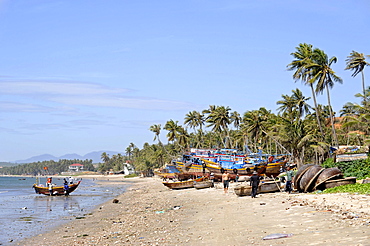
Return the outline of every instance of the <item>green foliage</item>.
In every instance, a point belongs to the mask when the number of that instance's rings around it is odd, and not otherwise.
[[[349,193],[366,194],[370,194],[370,183],[362,184],[354,183],[356,184],[351,184],[339,186],[331,188],[326,189],[322,192],[325,193]]]
[[[334,163],[333,158],[329,158],[321,165],[325,168],[338,167],[343,173],[345,177],[357,177],[357,179],[363,179],[367,177],[370,177],[370,158],[365,159],[361,160],[357,160],[348,162],[340,162]]]
[[[51,160],[49,161],[37,162],[25,164],[22,164],[10,167],[4,167],[0,170],[0,174],[7,175],[44,175],[48,175],[59,174],[62,172],[68,172],[70,164],[79,163],[84,165],[84,171],[96,171],[92,163],[92,160],[83,160],[85,161],[74,159],[76,160],[71,160],[61,159],[63,160],[55,161]],[[47,166],[47,170],[43,169]]]
[[[135,173],[131,174],[124,176],[124,178],[130,178],[139,176]]]
[[[335,163],[333,158],[327,158],[323,163],[321,166],[325,168],[327,168],[336,167],[336,163]]]

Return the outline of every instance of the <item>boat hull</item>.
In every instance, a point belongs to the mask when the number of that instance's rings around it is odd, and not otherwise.
[[[199,189],[209,188],[212,187],[212,183],[213,185],[212,181],[206,180],[208,181],[194,182],[194,188]]]
[[[82,181],[78,181],[77,183],[69,185],[68,194],[66,194],[63,186],[56,186],[52,188],[52,192],[51,193],[48,187],[45,187],[34,184],[33,188],[37,194],[41,194],[51,196],[49,195],[56,196],[63,195],[67,195],[75,191],[81,182]]]
[[[281,185],[280,181],[263,181],[265,182],[261,183],[260,184],[257,191],[259,193],[267,193],[280,191],[280,185]],[[251,195],[252,187],[252,186],[244,184],[236,187],[234,189],[235,194],[239,196],[247,196]]]
[[[280,161],[282,162],[278,162],[268,163],[265,171],[265,175],[269,177],[277,177],[280,173],[281,168],[282,168],[286,165],[287,161]]]
[[[268,164],[259,164],[248,167],[242,168],[233,168],[235,169],[227,168],[223,168],[216,164],[206,163],[206,166],[210,173],[213,173],[216,180],[220,180],[222,178],[222,174],[226,171],[230,174],[230,179],[234,180],[237,174],[240,176],[252,176],[254,171],[256,171],[259,175],[263,175],[266,169],[267,165]]]
[[[162,182],[165,186],[171,189],[180,189],[193,188],[194,186],[194,182],[200,182],[204,180],[206,178],[204,177],[200,177],[202,178],[193,179],[185,181],[171,182]]]
[[[356,177],[346,177],[348,178],[341,179],[329,180],[324,182],[324,185],[325,189],[331,188],[344,185],[351,184],[355,184],[356,182]]]

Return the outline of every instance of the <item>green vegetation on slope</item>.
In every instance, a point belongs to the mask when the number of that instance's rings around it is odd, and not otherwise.
[[[333,159],[329,158],[321,165],[325,168],[338,167],[343,173],[345,177],[357,177],[357,179],[363,179],[367,177],[370,177],[370,158],[365,159],[363,160],[359,160],[347,162],[340,162],[334,163]]]
[[[351,184],[329,188],[323,191],[323,193],[345,193],[364,194],[370,194],[370,183],[362,184],[357,183],[355,184]]]

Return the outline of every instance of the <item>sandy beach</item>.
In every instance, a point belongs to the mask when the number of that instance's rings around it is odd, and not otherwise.
[[[114,185],[131,184],[130,188],[123,194],[100,206],[91,213],[86,214],[84,218],[74,219],[69,223],[59,227],[53,228],[48,232],[19,242],[13,245],[167,245],[370,245],[370,196],[364,195],[340,194],[303,194],[267,193],[259,195],[255,200],[249,197],[238,197],[233,193],[232,186],[226,195],[220,187],[197,190],[193,188],[181,190],[171,190],[165,187],[159,178],[133,178],[125,179],[120,176],[98,176],[98,180],[108,179]],[[277,233],[292,234],[289,238],[262,240],[266,236]]]

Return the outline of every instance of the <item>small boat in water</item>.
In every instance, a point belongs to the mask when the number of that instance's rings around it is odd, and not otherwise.
[[[171,189],[180,189],[193,188],[195,182],[200,182],[206,179],[206,177],[199,177],[201,178],[187,180],[185,181],[170,181],[162,182],[165,186]]]
[[[50,189],[47,187],[39,184],[39,185],[34,184],[33,187],[35,190],[36,194],[40,194],[52,196],[63,195],[68,195],[77,189],[77,188],[81,182],[81,181],[76,182],[78,183],[70,184],[68,185],[68,189],[67,193],[64,186],[54,186]]]
[[[258,189],[257,193],[267,193],[280,191],[280,187],[281,183],[280,181],[261,181],[259,186]],[[251,195],[252,189],[252,187],[248,184],[243,184],[236,186],[234,189],[235,194],[239,196],[247,196]]]

